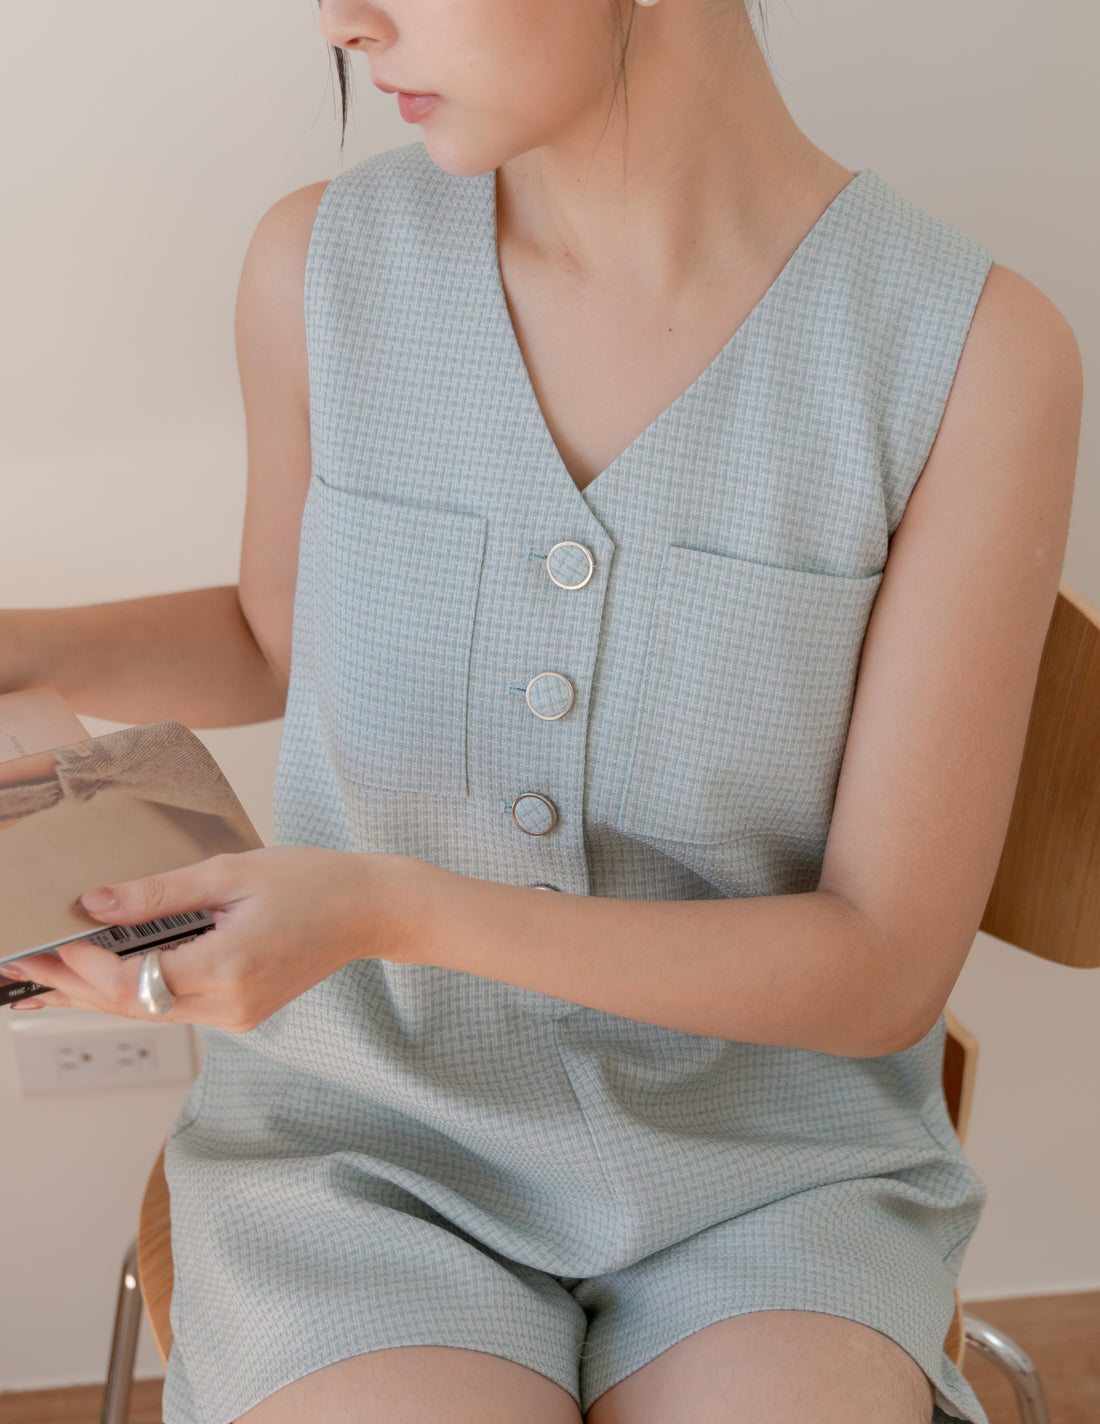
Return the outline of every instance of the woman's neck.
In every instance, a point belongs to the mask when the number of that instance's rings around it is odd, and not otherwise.
[[[693,26],[684,10],[659,4],[636,15],[631,43],[627,119],[620,96],[609,118],[606,110],[582,116],[572,130],[505,163],[497,170],[498,228],[501,249],[568,269],[581,279],[668,295],[704,277],[721,279],[723,266],[767,265],[773,247],[788,247],[792,230],[807,229],[852,175],[803,135],[785,106],[738,0],[736,12],[717,26],[700,6]]]

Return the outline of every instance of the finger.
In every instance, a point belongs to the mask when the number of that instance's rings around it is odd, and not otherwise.
[[[101,950],[85,942],[79,942],[98,955],[104,955],[112,964],[97,968],[95,979],[89,980],[61,957],[62,952],[71,949],[71,945],[60,946],[57,952],[35,955],[22,960],[16,965],[5,966],[6,970],[19,970],[12,977],[40,984],[59,992],[49,995],[49,1006],[60,1006],[60,999],[63,995],[68,1003],[80,1007],[101,1007],[98,1003],[93,1006],[88,1000],[100,997],[107,982],[103,970],[118,969],[117,957],[109,951]]]
[[[125,958],[86,941],[77,941],[59,947],[57,952],[68,968],[72,970],[106,1001],[122,1003],[135,999],[141,972],[141,966],[147,951],[130,954]],[[162,947],[161,952],[162,974],[169,957],[168,947]]]
[[[24,983],[35,984],[40,982],[25,970],[19,961],[0,966],[0,988],[10,983]],[[47,997],[37,993],[9,1002],[9,1007],[16,1009],[33,1009],[56,1005],[59,997],[56,991],[50,991]],[[42,955],[40,959],[45,960],[50,956]],[[59,1006],[65,1006],[62,1002]]]
[[[139,1019],[147,1016],[139,1000],[138,993],[145,953],[131,955],[123,959],[83,940],[59,947],[58,953],[64,957],[67,965],[89,984],[88,997],[78,1007],[96,1008],[100,1011]],[[177,971],[174,966],[175,947],[158,950],[162,976],[170,994],[177,1003],[182,997],[190,1000],[194,996],[182,994],[177,983]],[[174,1002],[170,1010],[156,1017],[161,1021],[167,1020],[177,1006]],[[177,1012],[171,1022],[186,1018],[187,1014]],[[105,964],[101,957],[105,952],[110,963]]]
[[[112,966],[118,961],[118,955],[110,950],[92,944],[86,940],[68,942],[60,946],[56,950],[32,956],[4,965],[0,972],[16,980],[29,980],[53,985],[49,977],[56,969],[59,963],[70,967],[94,984],[112,972]],[[82,963],[74,963],[63,952],[71,951],[76,945],[89,952]]]
[[[14,1001],[9,1007],[22,1011],[45,1007],[68,1007],[143,1020],[148,1017],[137,998],[144,952],[124,958],[82,939],[61,945],[55,953],[33,956],[19,963],[30,970],[24,977],[49,988],[50,994]],[[195,1022],[194,1014],[202,1009],[202,995],[180,993],[176,981],[180,977],[174,964],[165,976],[165,964],[180,946],[161,950],[161,970],[167,986],[175,1001],[167,1012],[156,1017],[162,1022]],[[198,936],[200,942],[207,936]]]
[[[50,1007],[72,1007],[64,996],[55,991],[51,991],[47,994],[28,998],[10,1003],[9,1007],[14,1011],[27,1011]]]
[[[85,981],[90,991],[111,992],[117,984],[117,975],[120,956],[115,952],[93,944],[88,939],[61,944],[55,951],[31,956],[3,965],[0,972],[16,981],[30,981],[45,985],[53,989],[61,989],[56,976],[70,970]]]
[[[17,981],[30,981],[47,984],[47,979],[41,978],[42,973],[47,975],[59,964],[56,955],[49,953],[43,953],[8,963],[0,968],[0,974]]]
[[[125,992],[131,980],[135,981],[140,970],[141,954],[136,954],[125,959],[115,952],[85,940],[60,945],[55,952],[65,967],[73,972],[95,992],[109,998]],[[130,959],[133,959],[136,969],[131,973]]]
[[[76,904],[87,913],[112,924],[135,924],[189,911],[218,909],[245,891],[240,881],[240,867],[235,863],[243,860],[248,853],[237,855],[220,855],[177,870],[88,891],[80,896]]]
[[[28,978],[55,991],[44,997],[43,1007],[73,1007],[88,1011],[137,1018],[145,1017],[137,996],[142,956],[135,956],[133,965],[114,954],[85,940],[60,945],[55,953],[36,955],[19,963],[26,966]],[[29,1004],[37,1000],[23,1000]]]

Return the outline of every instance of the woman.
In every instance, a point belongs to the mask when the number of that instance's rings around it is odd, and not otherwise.
[[[322,0],[322,31],[341,51],[359,51],[425,139],[283,199],[260,222],[241,279],[237,336],[249,432],[249,494],[239,587],[8,617],[11,687],[51,684],[92,715],[214,726],[287,715],[276,789],[277,846],[82,897],[105,923],[211,907],[218,929],[162,960],[167,1019],[199,1024],[207,1058],[167,1145],[177,1283],[164,1410],[168,1424],[432,1419],[587,1424],[986,1419],[944,1350],[954,1282],[985,1195],[951,1131],[940,1087],[944,1006],[977,929],[998,860],[1066,539],[1081,401],[1080,359],[1067,323],[1044,296],[968,237],[914,206],[870,170],[848,171],[801,134],[777,93],[740,0],[664,0],[644,5]],[[83,942],[23,968],[64,1004],[135,1015],[138,970]]]

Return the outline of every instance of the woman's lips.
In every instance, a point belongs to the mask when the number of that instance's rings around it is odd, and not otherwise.
[[[410,123],[419,122],[430,114],[441,101],[441,96],[434,94],[416,94],[398,90],[398,108],[403,120]]]
[[[401,90],[374,79],[375,86],[385,93],[396,93],[398,97],[398,105],[402,118],[407,122],[418,122],[429,114],[441,101],[441,96],[433,93],[421,93]]]

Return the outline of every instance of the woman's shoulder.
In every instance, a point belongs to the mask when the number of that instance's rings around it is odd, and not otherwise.
[[[1002,357],[1014,346],[1026,347],[1040,359],[1080,371],[1081,357],[1075,334],[1066,316],[1050,297],[1023,275],[995,262],[990,268],[971,327],[989,348],[991,353],[999,352]]]
[[[263,215],[257,225],[252,241],[251,253],[268,255],[287,254],[304,256],[320,204],[327,190],[331,185],[331,180],[322,180],[295,190],[276,201]]]
[[[1069,497],[1072,488],[1083,395],[1082,357],[1072,326],[1057,305],[1023,275],[998,263],[992,265],[973,313],[952,390],[940,443],[949,442],[962,463],[968,449],[994,449],[996,439],[1008,440],[1001,459],[991,460],[989,499],[1004,501],[1000,481],[1012,460],[1023,465],[1018,478],[1027,491],[1022,503],[1021,522],[1036,529],[1045,519],[1041,501]],[[1063,489],[1053,487],[1046,470],[1058,451],[1062,452]],[[1028,496],[1041,503],[1028,506]]]
[[[430,161],[422,143],[416,142],[368,156],[334,177],[301,187],[280,198],[267,209],[257,224],[252,244],[267,251],[284,252],[289,250],[298,257],[304,256],[323,204],[327,214],[339,215],[341,211],[392,206],[395,200],[419,196],[430,202],[445,181],[456,181]]]

